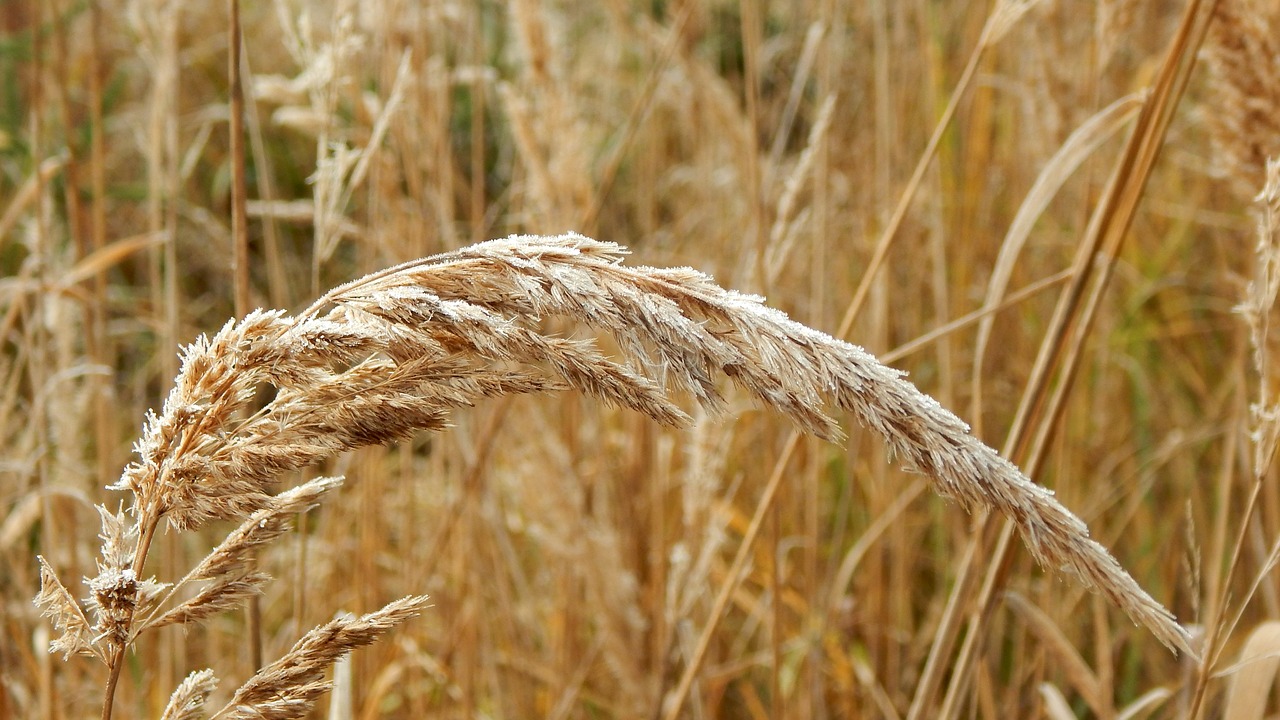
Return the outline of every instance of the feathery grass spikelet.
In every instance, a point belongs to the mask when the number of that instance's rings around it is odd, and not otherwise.
[[[182,373],[161,415],[151,419],[139,449],[142,459],[127,470],[119,486],[134,490],[139,508],[155,507],[178,528],[249,513],[268,504],[270,485],[281,472],[305,466],[343,450],[402,439],[416,430],[444,427],[448,409],[489,397],[570,387],[673,425],[687,423],[687,415],[666,398],[655,374],[667,378],[713,408],[723,402],[714,378],[721,373],[808,432],[832,440],[843,436],[827,405],[853,413],[911,467],[929,476],[937,491],[969,509],[993,508],[1013,520],[1032,553],[1044,566],[1067,572],[1107,597],[1171,648],[1188,649],[1186,634],[1089,535],[1084,524],[1002,457],[972,436],[964,423],[862,349],[794,322],[757,298],[722,289],[696,270],[623,266],[621,247],[572,234],[555,237],[509,237],[384,270],[339,287],[294,318],[278,312],[256,312],[187,350]],[[587,342],[544,336],[531,323],[550,316],[570,318],[615,337],[627,356],[624,363],[608,359]],[[267,406],[245,421],[232,420],[260,382],[273,382],[281,390]]]
[[[201,720],[205,717],[204,706],[216,686],[217,680],[212,671],[207,669],[190,673],[173,692],[161,716],[161,720]]]
[[[317,698],[329,689],[329,683],[324,680],[323,673],[337,658],[355,648],[367,645],[400,623],[419,614],[428,605],[426,596],[409,596],[393,602],[381,609],[361,616],[340,617],[307,633],[285,655],[262,669],[237,690],[231,701],[221,710],[212,716],[213,720],[283,720],[305,716]]]
[[[715,380],[721,374],[808,432],[833,441],[844,436],[830,410],[850,411],[912,469],[927,475],[936,491],[970,510],[989,507],[1013,520],[1036,560],[1095,589],[1170,648],[1191,652],[1187,633],[1093,540],[1082,522],[1009,462],[971,435],[966,424],[862,349],[793,321],[755,297],[723,289],[697,270],[624,266],[624,248],[575,234],[553,237],[515,236],[404,264],[337,287],[297,316],[258,310],[189,346],[162,412],[149,416],[133,462],[115,487],[133,492],[134,523],[101,509],[103,550],[98,576],[89,581],[93,628],[47,566],[39,602],[62,632],[55,648],[96,654],[115,668],[138,632],[167,624],[197,622],[243,602],[268,580],[249,565],[254,550],[283,533],[287,517],[311,507],[340,482],[326,477],[272,496],[278,476],[351,449],[403,440],[418,430],[445,428],[449,411],[486,398],[573,389],[672,425],[686,425],[690,418],[666,396],[665,380],[714,409],[725,402]],[[425,599],[409,597],[359,619],[339,619],[307,635],[289,654],[261,671],[217,717],[299,717],[326,687],[319,673],[337,656],[420,611]],[[136,577],[146,558],[139,531],[149,535],[162,518],[179,530],[233,517],[247,519],[173,588]],[[624,357],[610,360],[589,341],[547,336],[537,324],[549,316],[574,320],[617,341]],[[197,580],[210,582],[190,599],[163,611],[178,590]],[[276,387],[275,397],[255,412],[250,406],[261,383]]]
[[[1220,0],[1216,5],[1216,16],[1206,43],[1206,57],[1212,77],[1207,87],[1214,97],[1207,116],[1212,135],[1214,168],[1230,179],[1245,198],[1264,182],[1267,158],[1280,156],[1280,16],[1273,3],[1256,0]]]
[[[44,556],[37,556],[41,575],[41,590],[34,602],[41,610],[41,614],[50,620],[60,635],[50,643],[49,652],[62,652],[66,658],[73,654],[93,655],[101,659],[100,650],[93,641],[94,634],[90,624],[79,604],[62,583]]]

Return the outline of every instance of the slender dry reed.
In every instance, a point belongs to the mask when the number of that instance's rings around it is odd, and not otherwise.
[[[284,532],[285,518],[317,504],[338,482],[321,478],[276,495],[272,492],[282,473],[309,466],[342,451],[403,440],[417,431],[444,429],[450,410],[494,397],[570,389],[634,410],[667,425],[686,425],[691,418],[667,396],[667,381],[711,409],[724,406],[720,374],[816,436],[836,440],[843,435],[829,408],[851,412],[910,467],[927,475],[936,490],[970,510],[995,509],[1014,522],[1037,560],[1100,592],[1172,649],[1190,652],[1188,634],[1094,541],[1080,520],[973,435],[963,422],[863,350],[790,320],[755,297],[724,290],[697,270],[623,266],[620,246],[570,234],[556,237],[512,236],[391,268],[336,288],[297,316],[258,310],[187,347],[177,379],[160,413],[149,416],[132,462],[114,487],[133,493],[132,518],[102,510],[102,555],[87,606],[80,606],[44,560],[39,604],[60,632],[53,649],[94,656],[109,668],[103,717],[110,717],[113,690],[128,649],[147,631],[167,624],[199,622],[252,596],[268,578],[249,562],[255,551]],[[325,688],[320,673],[330,662],[421,610],[424,598],[407,598],[361,618],[339,619],[308,634],[287,655],[261,669],[215,717],[301,717]],[[182,579],[171,585],[145,577],[146,560],[161,520],[180,532],[231,518],[244,522]],[[537,323],[551,317],[567,318],[615,339],[625,357],[611,360],[591,342],[542,333]],[[197,673],[175,692],[167,714],[177,718],[208,696],[212,678]],[[254,413],[251,405],[262,383],[275,387],[275,398]],[[185,601],[181,592],[202,582],[207,584]]]

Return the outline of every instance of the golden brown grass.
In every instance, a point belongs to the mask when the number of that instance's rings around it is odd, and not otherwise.
[[[813,435],[834,441],[844,437],[824,405],[852,413],[912,469],[927,474],[937,491],[971,511],[999,511],[1016,526],[1034,557],[1104,595],[1173,650],[1193,653],[1188,633],[1093,541],[1082,522],[990,448],[972,437],[964,423],[861,349],[805,327],[743,295],[722,289],[696,270],[622,267],[619,247],[572,234],[559,237],[515,236],[400,265],[338,287],[298,316],[258,311],[185,349],[181,370],[161,412],[149,418],[132,462],[113,489],[130,491],[132,523],[100,506],[103,550],[85,608],[76,601],[42,558],[42,589],[36,603],[61,632],[51,649],[93,656],[108,667],[104,717],[110,717],[116,682],[126,654],[146,632],[163,626],[204,621],[257,595],[268,577],[251,569],[253,552],[282,533],[284,517],[308,509],[335,483],[314,480],[278,495],[270,493],[282,474],[309,467],[340,452],[406,440],[416,431],[444,429],[450,410],[503,396],[570,389],[643,414],[664,425],[685,426],[692,420],[665,396],[667,382],[714,410],[725,404],[715,379],[721,374]],[[268,717],[300,717],[323,688],[318,669],[376,635],[368,630],[328,627],[317,631],[238,690],[225,711]],[[160,523],[180,532],[248,516],[246,521],[175,585],[141,578]],[[624,356],[620,362],[602,356],[591,343],[538,333],[535,322],[562,317],[611,336]],[[374,629],[385,630],[422,605],[413,598],[365,618]],[[169,601],[196,581],[211,581],[191,598],[169,608]],[[256,410],[251,406],[265,384],[275,396]],[[187,704],[180,691],[171,703]]]
[[[102,711],[107,664],[45,652],[60,634],[31,603],[45,575],[66,648],[124,654],[114,699],[116,717],[210,716],[249,678],[299,691],[272,712],[291,713],[332,677],[334,717],[1261,717],[1279,710],[1253,677],[1267,673],[1271,623],[1280,613],[1280,498],[1274,465],[1274,187],[1256,203],[1275,144],[1276,8],[1251,0],[1186,3],[751,3],[726,0],[633,3],[46,2],[23,0],[0,8],[0,341],[0,717],[86,717]],[[996,485],[970,498],[974,516],[930,495],[889,454],[932,473],[959,460],[912,455],[912,431],[960,429],[950,413],[884,424],[837,390],[852,366],[847,347],[739,298],[728,316],[687,298],[716,293],[687,265],[910,372],[913,384],[975,428],[949,451],[995,446],[1056,495],[1014,482],[1042,513],[1071,508],[1120,564],[1097,560],[1085,574],[1127,572],[1191,631],[1204,662],[1164,651],[1157,635],[1054,571],[983,517]],[[323,361],[303,353],[244,373],[214,362],[323,324],[376,328]],[[145,468],[195,416],[220,420],[191,434],[190,477],[219,472],[225,483],[151,483]],[[516,251],[474,242],[528,234],[598,249],[512,271]],[[328,287],[441,252],[443,258],[390,274],[301,312]],[[124,482],[156,505],[135,517],[107,485],[132,463]],[[242,112],[228,67],[234,6],[240,11]],[[179,371],[181,346],[191,346],[177,392],[208,398],[189,407],[157,407]],[[754,346],[767,362],[725,384],[715,373]],[[382,634],[330,677],[324,668],[350,642]],[[162,509],[188,531],[155,526],[144,553],[129,553]],[[232,272],[237,237],[249,239],[248,286]],[[384,310],[398,301],[432,309],[434,325]],[[676,334],[649,316],[675,305],[687,321]],[[615,265],[611,248],[568,232],[627,244],[629,261]],[[849,433],[837,444],[800,434],[796,426]],[[970,480],[1011,466],[984,453]],[[590,290],[545,281],[558,273],[591,277]],[[157,418],[131,455],[140,417],[155,406]],[[657,310],[637,310],[665,276]],[[875,386],[902,388],[895,374],[877,370]],[[234,607],[252,593],[261,617]]]

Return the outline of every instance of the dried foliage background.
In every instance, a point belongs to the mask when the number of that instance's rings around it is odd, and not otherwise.
[[[1280,497],[1270,465],[1277,429],[1267,317],[1274,303],[1279,179],[1259,203],[1268,158],[1280,155],[1276,8],[1261,0],[1224,0],[1114,263],[1060,415],[1045,427],[1035,479],[1051,487],[1150,593],[1222,649],[1207,672],[1172,654],[1103,600],[1041,571],[1015,543],[968,660],[949,650],[931,669],[929,651],[945,633],[948,601],[970,565],[985,574],[996,532],[891,465],[879,440],[846,417],[847,441],[793,440],[789,422],[727,388],[728,409],[677,431],[573,393],[503,399],[452,413],[452,430],[361,450],[286,481],[341,474],[347,482],[262,554],[261,641],[268,662],[339,612],[369,613],[404,595],[430,594],[431,607],[336,670],[333,717],[656,717],[713,623],[685,717],[1181,717],[1202,712],[1250,719],[1277,710],[1244,658],[1276,652],[1280,583],[1270,572],[1280,534]],[[296,312],[329,287],[379,268],[509,233],[581,233],[629,246],[640,264],[697,267],[726,287],[758,293],[802,323],[834,334],[864,288],[848,338],[901,368],[994,447],[1004,447],[1074,256],[1183,14],[1180,3],[952,2],[344,2],[243,3],[253,303]],[[158,408],[178,368],[177,348],[232,316],[226,7],[219,2],[20,0],[0,7],[0,601],[0,717],[84,717],[100,709],[101,667],[45,652],[54,632],[34,607],[43,555],[77,597],[101,550],[95,504],[121,502],[106,486],[121,475],[148,408]],[[187,672],[208,666],[222,679],[251,676],[246,613],[231,610],[190,629],[167,628],[143,643],[120,682],[120,717],[155,717]],[[182,577],[232,526],[158,535],[150,563],[159,577]],[[860,285],[931,135],[953,98],[956,111],[871,283]],[[785,477],[724,613],[713,603],[773,474]],[[985,329],[966,319],[994,298],[1004,305]],[[557,317],[546,328],[572,337],[578,326]]]

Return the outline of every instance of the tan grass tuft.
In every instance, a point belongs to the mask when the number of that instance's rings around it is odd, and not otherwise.
[[[99,651],[93,641],[91,625],[77,601],[61,582],[44,557],[38,555],[37,559],[41,570],[41,590],[34,603],[41,609],[41,614],[48,617],[60,634],[49,646],[50,652],[61,652],[68,657],[72,654],[98,655]]]
[[[443,428],[448,410],[489,396],[541,392],[567,386],[673,425],[688,418],[664,396],[661,381],[670,381],[713,408],[723,401],[714,379],[720,373],[812,434],[835,440],[842,435],[827,406],[852,412],[912,468],[929,476],[939,494],[958,500],[967,510],[994,508],[1015,522],[1030,551],[1045,566],[1066,572],[1101,593],[1172,648],[1187,649],[1187,636],[1166,610],[1148,596],[1102,547],[1090,539],[1084,524],[1009,462],[968,433],[968,426],[863,350],[797,323],[753,297],[722,289],[708,277],[689,268],[667,269],[623,266],[622,247],[571,234],[555,237],[510,237],[384,270],[335,289],[296,318],[277,312],[256,312],[186,350],[182,371],[161,415],[151,418],[139,449],[142,459],[128,468],[119,485],[135,492],[138,508],[158,513],[180,528],[250,513],[268,503],[270,485],[281,472],[308,465],[345,449],[403,439],[415,430]],[[553,316],[569,318],[617,338],[628,362],[607,359],[589,343],[542,335],[532,323]],[[263,381],[280,388],[274,400],[247,420],[233,420]]]
[[[357,617],[351,616],[340,617],[309,632],[284,655],[261,670],[238,690],[228,705],[211,717],[215,720],[281,720],[304,717],[319,696],[328,690],[329,684],[323,678],[324,671],[341,656],[353,649],[367,645],[395,626],[420,613],[428,604],[425,596],[411,596],[391,603],[380,610]]]
[[[1219,0],[1216,11],[1216,23],[1212,26],[1206,48],[1206,58],[1213,76],[1208,86],[1214,97],[1208,105],[1211,110],[1207,114],[1212,134],[1215,168],[1232,181],[1245,198],[1263,183],[1267,158],[1280,155],[1280,15],[1274,3],[1264,0]]]
[[[201,720],[205,717],[204,706],[209,696],[215,688],[217,680],[212,671],[207,669],[190,673],[172,693],[160,720]]]
[[[907,467],[927,475],[936,491],[972,510],[993,509],[1012,519],[1035,558],[1101,593],[1170,648],[1189,651],[1188,634],[1093,540],[1082,522],[1004,458],[969,434],[966,424],[862,349],[800,324],[754,297],[723,289],[697,270],[624,266],[622,247],[571,233],[557,237],[515,236],[408,263],[339,286],[296,317],[277,311],[256,311],[186,348],[178,377],[160,413],[149,416],[137,449],[139,459],[127,467],[115,487],[133,492],[133,520],[101,509],[103,550],[98,576],[90,580],[92,625],[46,565],[40,604],[62,632],[55,648],[96,654],[112,668],[107,707],[126,649],[140,632],[156,626],[199,621],[252,597],[266,580],[249,562],[255,550],[284,532],[286,518],[313,506],[339,482],[325,477],[273,496],[273,487],[282,473],[308,466],[345,450],[403,440],[419,430],[445,428],[450,410],[487,398],[574,389],[673,426],[690,419],[667,395],[667,384],[689,392],[710,409],[724,404],[717,380],[721,374],[810,433],[833,440],[843,437],[832,410],[849,411],[879,436]],[[425,599],[407,598],[361,618],[340,619],[313,631],[286,655],[257,674],[216,717],[299,717],[326,688],[319,673],[338,656],[420,611]],[[172,588],[139,576],[160,520],[179,530],[240,517],[242,525]],[[617,342],[623,357],[607,358],[592,341],[547,335],[539,324],[549,318],[570,319]],[[197,580],[209,583],[191,598],[164,612],[178,592]],[[275,387],[275,396],[256,412],[252,405],[262,383]]]
[[[1238,663],[1224,672],[1231,677],[1223,718],[1227,720],[1260,720],[1265,717],[1269,698],[1280,667],[1280,622],[1269,621],[1261,624],[1250,633],[1240,653]]]

